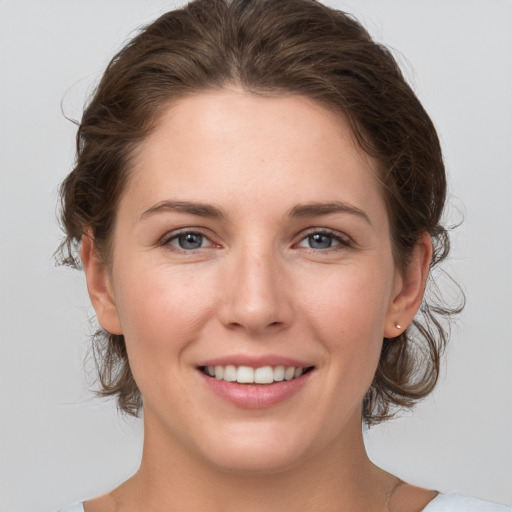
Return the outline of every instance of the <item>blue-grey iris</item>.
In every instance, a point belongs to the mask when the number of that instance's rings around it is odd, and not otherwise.
[[[178,237],[178,243],[180,248],[188,250],[197,249],[201,247],[203,242],[203,235],[196,233],[187,233]]]
[[[332,236],[319,233],[318,233],[308,236],[308,241],[311,248],[318,249],[325,249],[331,247],[333,241]]]

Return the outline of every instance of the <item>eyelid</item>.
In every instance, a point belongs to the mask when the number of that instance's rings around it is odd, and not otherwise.
[[[330,250],[336,250],[337,246],[346,247],[352,247],[353,243],[352,239],[347,235],[341,232],[329,228],[319,227],[318,228],[312,227],[300,233],[300,237],[298,241],[295,245],[297,245],[304,241],[309,236],[316,234],[320,234],[330,236],[339,243],[332,247],[325,249],[320,249],[308,248],[313,251],[327,252]]]
[[[298,236],[298,241],[293,245],[296,246],[305,240],[309,236],[316,234],[328,235],[338,242],[335,246],[327,249],[320,249],[308,248],[314,251],[326,252],[330,250],[336,250],[337,246],[345,247],[349,247],[353,246],[353,241],[349,236],[339,231],[333,229],[322,227],[311,227],[301,232]],[[216,243],[208,230],[199,227],[187,226],[187,227],[176,229],[168,232],[159,239],[158,245],[163,246],[170,246],[170,242],[185,234],[197,234],[206,238],[210,243],[209,247],[220,247],[220,244]],[[174,251],[192,252],[192,250],[187,251],[173,246]],[[195,250],[203,249],[203,247]]]
[[[220,246],[212,240],[212,236],[206,233],[206,230],[198,227],[184,227],[186,228],[181,228],[167,232],[164,236],[159,239],[158,245],[163,246],[170,246],[172,241],[178,238],[179,236],[187,234],[195,234],[200,235],[204,237],[212,244],[208,247],[216,247]],[[192,250],[187,251],[173,246],[173,249],[177,251],[188,252],[192,252]],[[195,250],[203,249],[203,247]]]

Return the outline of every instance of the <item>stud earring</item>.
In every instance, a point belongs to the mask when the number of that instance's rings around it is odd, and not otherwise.
[[[401,329],[401,325],[397,323],[395,324],[397,329]]]

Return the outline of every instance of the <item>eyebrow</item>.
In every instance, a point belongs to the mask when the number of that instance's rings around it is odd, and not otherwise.
[[[293,218],[313,217],[338,213],[344,213],[353,215],[361,218],[367,222],[371,226],[372,224],[367,214],[362,210],[345,202],[335,201],[333,202],[300,204],[293,207],[289,212],[289,216]]]
[[[154,205],[147,210],[141,215],[140,219],[143,220],[155,214],[168,211],[188,214],[203,217],[215,219],[225,219],[226,215],[222,210],[213,205],[204,203],[185,201],[177,201],[165,200]],[[361,218],[366,221],[369,225],[372,225],[368,215],[362,210],[356,207],[346,203],[338,201],[332,202],[316,202],[296,205],[288,211],[288,216],[292,218],[300,218],[320,216],[338,213],[350,214]]]
[[[169,211],[188,214],[215,219],[221,219],[226,217],[224,213],[218,208],[212,205],[201,203],[185,201],[173,201],[165,200],[167,201],[162,201],[156,204],[147,210],[142,214],[140,219],[142,220],[155,214],[158,213]]]

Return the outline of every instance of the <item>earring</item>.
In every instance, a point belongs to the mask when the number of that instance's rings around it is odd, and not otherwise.
[[[397,329],[401,329],[401,325],[397,323],[395,325]]]

